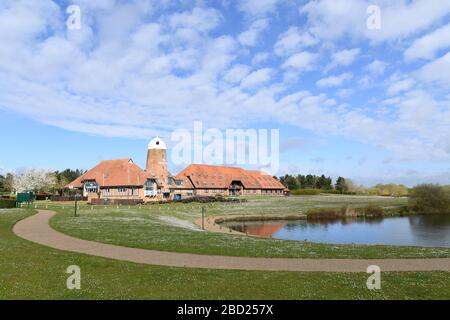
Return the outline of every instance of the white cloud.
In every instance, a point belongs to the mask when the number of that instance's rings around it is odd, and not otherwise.
[[[391,95],[395,95],[407,90],[411,89],[415,82],[413,79],[402,79],[404,80],[399,80],[392,83],[388,88],[388,94]]]
[[[353,75],[350,73],[344,73],[338,76],[332,76],[325,78],[323,78],[316,82],[316,85],[321,88],[330,87],[338,87],[343,85],[345,81],[347,81],[353,78]]]
[[[244,88],[252,88],[258,86],[267,82],[271,79],[271,75],[273,74],[273,70],[269,68],[265,68],[257,70],[251,73],[246,77],[242,80],[241,85]]]
[[[352,89],[340,89],[337,94],[338,97],[343,98],[347,98],[353,95],[356,92]]]
[[[387,63],[379,60],[374,60],[373,62],[368,65],[367,65],[365,69],[373,75],[378,76],[383,75],[388,65]]]
[[[287,31],[283,33],[279,36],[274,48],[276,54],[280,56],[284,56],[292,54],[297,52],[303,49],[317,44],[319,41],[307,31],[304,31],[297,27],[290,27]]]
[[[405,51],[404,55],[407,60],[412,60],[420,58],[427,59],[433,59],[435,56],[435,54],[438,50],[443,49],[450,47],[450,24],[449,24],[432,32],[414,41],[414,43]]]
[[[348,66],[352,64],[358,56],[359,55],[361,50],[358,48],[354,48],[352,49],[344,50],[333,53],[331,57],[331,61],[327,67],[326,66],[326,70],[328,70],[341,66]]]
[[[316,54],[315,54],[308,52],[301,52],[295,54],[291,56],[283,63],[282,67],[285,68],[293,68],[299,71],[307,70],[311,70],[314,66],[314,64],[317,58]]]
[[[198,8],[198,7],[188,11],[174,14],[170,16],[169,21],[169,25],[173,28],[186,28],[191,29],[202,32],[206,32],[211,30],[218,26],[218,25],[222,19],[221,14],[217,10],[210,8]]]
[[[250,73],[250,67],[240,64],[234,66],[227,72],[226,73],[224,77],[224,80],[231,83],[238,83],[245,77]]]
[[[269,57],[269,53],[267,52],[259,52],[253,57],[252,61],[252,65],[257,65],[266,61]]]
[[[79,132],[99,135],[142,138],[158,134],[163,135],[178,127],[191,127],[190,123],[200,118],[206,126],[221,128],[244,126],[254,123],[269,121],[282,125],[286,124],[309,130],[318,135],[331,136],[343,136],[382,148],[394,154],[416,159],[450,160],[448,139],[450,124],[449,99],[443,100],[423,92],[410,92],[414,84],[402,83],[403,78],[392,79],[389,83],[392,94],[402,93],[389,103],[390,115],[369,111],[358,105],[337,106],[337,102],[325,94],[315,95],[303,90],[309,85],[310,77],[289,83],[280,80],[276,71],[282,68],[285,76],[319,69],[318,54],[299,50],[316,45],[316,37],[322,37],[318,29],[297,33],[297,28],[290,29],[277,39],[279,59],[267,59],[275,57],[268,46],[258,53],[251,47],[243,49],[236,39],[242,29],[232,34],[226,25],[223,31],[217,28],[225,19],[218,12],[204,8],[184,10],[175,14],[168,12],[154,16],[141,9],[140,1],[127,2],[125,11],[119,14],[125,23],[117,23],[113,2],[104,1],[98,14],[87,13],[88,17],[80,33],[65,31],[65,12],[49,1],[9,1],[0,3],[0,24],[8,20],[15,23],[0,30],[0,62],[0,107],[42,123]],[[450,82],[448,76],[450,53],[426,65],[416,75],[415,81],[441,82],[447,89]],[[344,19],[326,30],[331,35],[353,19],[346,10],[347,4],[337,1],[333,12]],[[335,57],[335,66],[350,66],[359,54],[367,56],[369,52],[360,53],[357,49]],[[317,81],[322,87],[343,85],[349,78],[345,73]],[[365,69],[372,74],[382,74],[386,63],[375,60]],[[352,93],[350,89],[336,89],[336,96],[345,97]],[[251,61],[253,66],[265,62],[265,68],[254,71],[248,65]],[[334,49],[338,45],[328,42],[323,47]],[[85,1],[86,5],[100,6],[99,2]],[[364,44],[355,41],[353,45],[365,48]],[[371,94],[360,93],[370,101]],[[354,36],[352,26],[346,33]],[[255,6],[265,2],[254,1]],[[388,59],[383,50],[383,59]],[[313,1],[312,5],[323,1]]]
[[[241,0],[240,2],[239,0],[237,6],[239,10],[245,12],[247,15],[252,16],[263,16],[269,13],[274,11],[278,4],[281,3],[281,0]]]
[[[437,81],[447,87],[450,86],[450,52],[444,55],[444,56],[433,61],[424,66],[420,71],[419,74],[421,78],[426,81],[431,82]]]
[[[268,20],[266,19],[261,19],[254,21],[250,26],[248,30],[238,35],[238,41],[243,45],[248,46],[252,46],[256,45],[261,33],[268,27]]]
[[[434,24],[440,21],[450,13],[450,2],[438,0],[395,1],[383,0],[377,2],[381,10],[381,30],[368,30],[366,23],[368,16],[366,11],[369,5],[374,5],[373,1],[367,0],[318,0],[309,2],[300,8],[300,13],[306,14],[308,22],[308,29],[315,35],[323,39],[327,39],[336,40],[342,37],[347,36],[358,39],[365,38],[377,42],[404,39],[427,29]]]

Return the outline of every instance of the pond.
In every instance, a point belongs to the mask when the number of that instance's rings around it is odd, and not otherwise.
[[[450,247],[450,215],[418,215],[406,217],[368,218],[358,218],[328,221],[308,221],[304,220],[292,221],[239,222],[223,223],[228,227],[241,232],[246,232],[250,235],[254,235],[286,240],[304,240],[315,242],[346,244],[376,244],[406,246],[437,246]]]

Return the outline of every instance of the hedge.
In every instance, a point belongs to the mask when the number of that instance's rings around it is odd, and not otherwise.
[[[292,190],[291,193],[293,195],[317,195],[321,193],[321,190],[319,189],[299,189],[295,190]]]
[[[15,208],[16,206],[16,200],[14,199],[0,199],[0,208]]]

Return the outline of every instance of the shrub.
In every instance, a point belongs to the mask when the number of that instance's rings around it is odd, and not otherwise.
[[[446,213],[450,212],[450,196],[448,192],[442,187],[438,185],[432,184],[423,184],[414,187],[410,193],[409,203],[413,210],[419,213]]]
[[[345,215],[345,207],[341,209],[326,208],[318,209],[312,209],[308,211],[307,210],[306,216],[307,214],[307,219],[312,220],[329,220],[343,218]]]
[[[0,199],[0,208],[15,208],[16,204],[16,200],[14,199]]]
[[[316,195],[320,194],[321,190],[317,189],[295,189],[297,190],[292,190],[291,193],[293,195]]]
[[[367,217],[382,217],[384,214],[384,210],[382,207],[373,205],[370,205],[364,208],[364,216]]]
[[[328,190],[320,190],[321,193],[334,194],[352,195],[357,195],[357,192],[349,192],[351,191],[343,192],[338,190],[332,189]]]

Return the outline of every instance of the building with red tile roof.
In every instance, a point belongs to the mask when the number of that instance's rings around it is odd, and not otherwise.
[[[65,187],[69,189],[81,190],[84,196],[91,202],[96,202],[100,199],[107,201],[124,200],[124,199],[141,202],[164,199],[177,199],[197,195],[276,195],[280,196],[286,194],[286,187],[275,178],[261,171],[247,170],[238,167],[205,165],[201,164],[191,164],[173,177],[167,169],[167,153],[165,143],[157,136],[149,144],[148,148],[146,170],[143,170],[129,158],[125,159],[109,160],[102,161]]]

